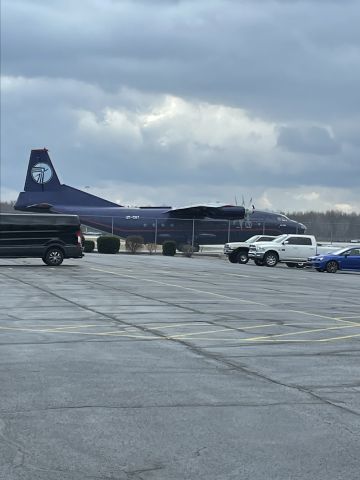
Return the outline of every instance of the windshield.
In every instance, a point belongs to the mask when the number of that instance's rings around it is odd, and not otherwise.
[[[284,235],[279,235],[281,236],[277,237],[272,241],[278,243],[279,243],[283,241],[283,239],[287,237],[287,235],[286,234],[282,234]]]
[[[245,243],[248,243],[255,242],[258,237],[258,235],[254,235],[256,236],[253,236],[246,240]]]
[[[342,248],[338,250],[332,251],[334,252],[329,252],[330,254],[335,255],[341,255],[347,251],[348,251],[351,249],[348,247],[343,248],[345,247]]]

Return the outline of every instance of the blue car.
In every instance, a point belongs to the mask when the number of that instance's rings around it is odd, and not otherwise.
[[[360,270],[360,245],[354,245],[356,246],[349,247],[349,246],[333,252],[323,255],[318,255],[308,258],[307,265],[314,267],[317,271],[322,272],[335,273],[339,270]]]

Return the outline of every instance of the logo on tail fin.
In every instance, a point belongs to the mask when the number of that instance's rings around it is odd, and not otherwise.
[[[52,169],[48,164],[44,163],[36,163],[31,169],[31,176],[34,181],[38,184],[44,184],[50,181],[53,175],[53,173]]]

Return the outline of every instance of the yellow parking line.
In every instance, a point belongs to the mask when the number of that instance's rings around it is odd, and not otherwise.
[[[178,339],[202,341],[230,342],[238,344],[250,344],[255,345],[258,343],[279,343],[283,342],[290,343],[321,343],[354,338],[360,336],[360,334],[355,334],[351,335],[334,337],[322,339],[288,339],[284,340],[277,338],[297,334],[306,333],[306,331],[262,337],[242,338],[241,339],[229,338],[206,337],[188,338],[189,335],[162,337],[147,335],[134,335],[122,331],[96,332],[72,331],[70,332],[62,330],[50,331],[45,330],[25,329],[6,327],[0,327],[1,330],[24,331],[32,333],[72,334],[94,336],[110,336],[126,338],[141,339],[156,341],[160,341]],[[337,329],[350,328],[354,328],[354,326],[346,326],[342,327],[337,327]],[[330,330],[328,329],[317,329],[315,330],[310,330],[307,332]],[[219,330],[212,332],[200,332],[197,334],[212,333],[217,333]],[[197,335],[196,333],[190,335]]]
[[[228,331],[229,333],[232,332],[232,329],[230,329],[226,328],[228,329],[208,330],[210,331],[201,332],[197,332],[181,334],[169,336],[166,338],[170,339],[174,339],[186,337],[191,336],[207,334],[221,332]]]
[[[184,327],[188,327],[192,326],[197,327],[204,326],[208,327],[212,325],[211,324],[204,322],[196,322],[192,323],[191,322],[187,323],[182,323],[165,325],[159,324],[145,323],[137,324],[137,326],[144,326],[149,328],[158,329],[166,329],[180,327],[178,326]]]
[[[286,310],[289,312],[297,313],[305,315],[317,317],[326,319],[340,322],[349,324],[360,325],[360,323],[356,322],[346,321],[348,320],[342,320],[342,318],[340,317],[332,317],[324,315],[318,314],[313,313],[299,310]]]
[[[94,325],[85,325],[67,326],[57,327],[46,330],[49,331],[55,331],[53,332],[59,331],[65,329],[83,328],[103,327],[104,327],[104,325],[100,325],[96,324]]]
[[[333,330],[341,330],[347,328],[360,328],[360,324],[356,325],[349,325],[330,327],[326,328],[314,329],[304,330],[296,332],[292,332],[288,333],[272,335],[259,337],[254,337],[246,339],[246,341],[258,340],[263,339],[282,337],[289,336],[301,335],[303,334],[319,332]]]
[[[60,324],[55,325],[53,324],[49,325],[39,324],[29,324],[25,321],[26,324],[29,329],[31,327],[36,328],[57,328],[68,327],[75,328],[73,327],[77,326],[81,328],[83,325],[84,324],[74,325],[73,323],[69,324]],[[14,320],[14,324],[16,322],[19,322],[19,320]],[[17,328],[15,324],[12,328]],[[90,325],[93,326],[97,326],[95,325]],[[23,320],[20,321],[23,322]],[[84,325],[87,326],[89,325]],[[102,325],[97,325],[100,326]]]
[[[51,328],[24,328],[13,326],[15,327],[10,327],[0,326],[0,329],[18,331],[16,330],[22,331],[26,331],[47,332],[59,332],[62,330],[66,329],[83,328],[104,327],[104,325],[78,325],[74,326],[66,326]],[[44,326],[39,326],[42,327]]]
[[[89,334],[100,334],[102,333],[76,332],[72,331],[68,331],[69,329],[80,328],[85,328],[100,327],[104,328],[104,326],[98,325],[89,326],[91,325],[82,327],[81,326],[67,327],[52,329],[46,329],[30,328],[10,327],[0,326],[1,331],[2,330],[19,331],[35,333],[68,333]],[[124,332],[122,331],[118,331],[122,333]]]
[[[339,340],[351,338],[358,337],[360,336],[360,334],[356,334],[352,335],[338,337],[334,337],[326,339],[322,339],[318,341],[320,342],[329,342]]]
[[[117,336],[135,338],[142,338],[163,339],[156,336],[151,337],[147,335],[132,335],[123,331],[117,330],[118,331],[102,332],[91,332],[77,331],[55,330],[33,329],[20,328],[6,327],[0,327],[0,329],[4,330],[17,331],[23,331],[33,333],[40,333],[63,334],[68,334],[100,336]],[[133,330],[136,331],[136,329]]]
[[[250,275],[237,274],[233,273],[225,273],[222,275],[231,276],[246,278],[250,278]]]
[[[224,329],[213,330],[202,332],[187,333],[175,335],[167,337],[168,338],[179,338],[196,335],[201,335],[210,333],[214,333],[226,331],[230,333],[239,332],[241,333],[242,330],[254,329],[259,328],[264,328],[266,327],[277,326],[272,323],[273,324],[264,324],[252,326],[246,326],[237,328],[231,327]]]

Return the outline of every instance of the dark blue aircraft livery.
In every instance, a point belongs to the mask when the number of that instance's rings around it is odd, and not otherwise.
[[[256,234],[278,235],[284,233],[305,233],[305,226],[292,220],[281,214],[255,210],[249,212],[242,206],[211,204],[202,204],[179,208],[163,207],[148,207],[128,208],[66,185],[61,184],[46,149],[31,150],[24,191],[20,193],[15,206],[17,210],[41,212],[78,214],[82,224],[126,238],[131,235],[141,235],[145,242],[162,244],[166,240],[175,240],[178,246],[189,243],[195,246],[206,244],[223,244],[229,241],[242,241]]]

